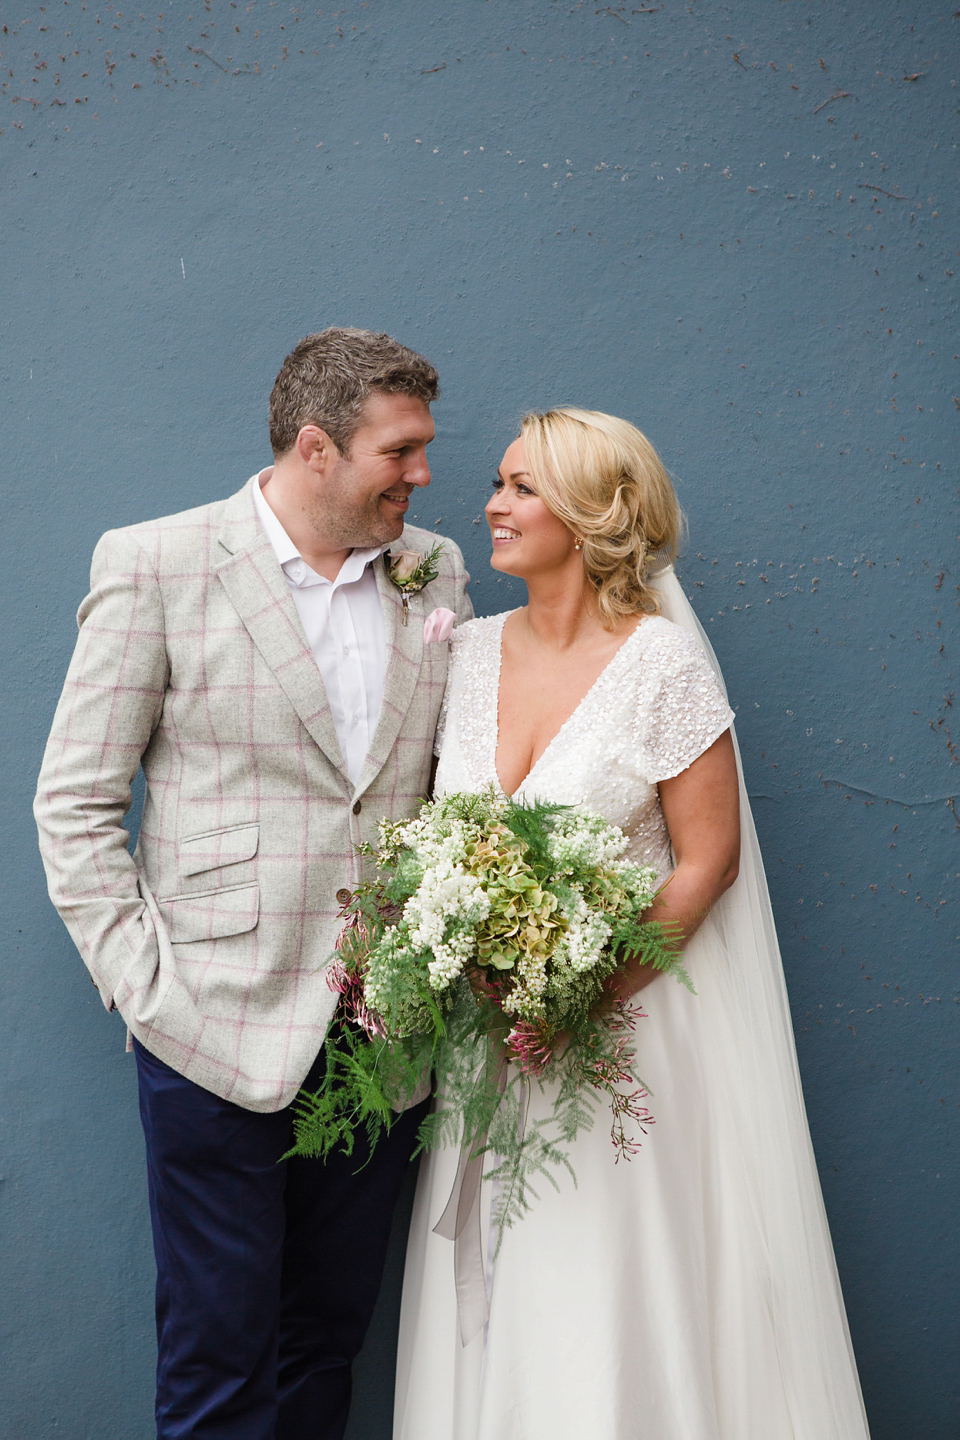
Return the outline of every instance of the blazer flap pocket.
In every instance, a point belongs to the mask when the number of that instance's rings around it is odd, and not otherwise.
[[[184,877],[251,859],[257,852],[259,840],[259,825],[247,823],[193,835],[180,840],[178,850],[178,871]]]
[[[256,926],[259,913],[259,884],[253,883],[244,885],[169,897],[159,900],[159,905],[169,930],[171,942],[178,943],[216,939],[248,932]]]

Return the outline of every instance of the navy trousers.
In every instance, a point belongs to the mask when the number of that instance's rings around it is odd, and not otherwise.
[[[141,1115],[146,1143],[150,1205],[157,1269],[156,1308],[158,1355],[156,1416],[158,1440],[342,1440],[350,1402],[352,1362],[361,1347],[380,1285],[392,1213],[425,1104],[405,1113],[371,1154],[360,1135],[353,1156],[278,1161],[293,1141],[290,1109],[270,1114],[250,1112],[205,1090],[178,1074],[135,1042]],[[324,1072],[322,1051],[304,1085],[318,1089]]]

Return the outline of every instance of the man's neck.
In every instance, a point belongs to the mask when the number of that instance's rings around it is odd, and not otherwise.
[[[296,476],[279,462],[259,473],[258,479],[263,497],[303,559],[315,573],[332,582],[336,580],[344,563],[352,552],[351,548],[327,548],[317,535]]]

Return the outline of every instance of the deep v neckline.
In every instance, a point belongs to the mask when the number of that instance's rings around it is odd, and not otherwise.
[[[502,650],[503,630],[507,619],[512,612],[506,612],[502,617],[496,637],[496,654],[497,658],[494,689],[494,717],[491,768],[496,789],[507,798],[515,798],[534,774],[556,744],[576,719],[584,707],[643,628],[649,616],[644,615],[633,630],[615,651],[566,719],[560,726],[513,791],[508,795],[500,779],[497,763],[500,733],[499,708],[502,667]]]

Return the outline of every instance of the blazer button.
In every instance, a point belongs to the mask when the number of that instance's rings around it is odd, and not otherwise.
[[[359,815],[362,809],[361,802],[358,800],[353,804],[352,811],[354,815]]]
[[[342,906],[348,903],[351,898],[351,891],[347,888],[340,888],[336,893],[336,901]]]

